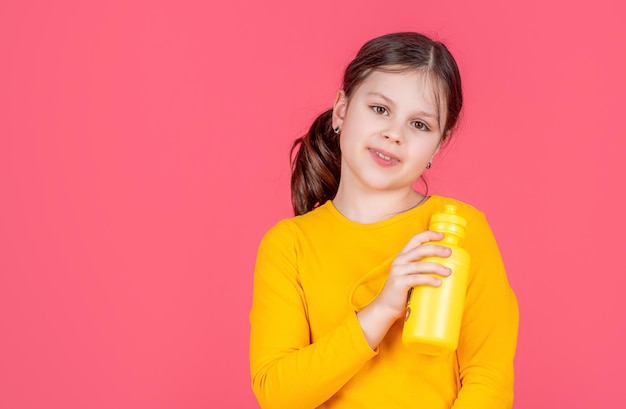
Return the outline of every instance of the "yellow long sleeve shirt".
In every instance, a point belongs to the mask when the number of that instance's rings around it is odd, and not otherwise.
[[[251,312],[250,360],[253,390],[262,408],[306,409],[311,408],[389,408],[466,409],[511,408],[513,399],[513,365],[518,329],[518,308],[515,296],[509,285],[497,245],[483,213],[468,205],[450,198],[433,196],[420,206],[374,224],[360,224],[351,221],[338,212],[330,201],[304,215],[280,221],[266,233],[260,245],[255,269],[253,302]],[[391,262],[412,236],[427,229],[431,215],[442,210],[445,204],[454,204],[468,223],[466,237],[461,245],[471,254],[471,265],[458,350],[454,353],[435,357],[418,354],[404,347],[401,340],[402,320],[395,322],[376,351],[371,349],[365,339],[355,313],[374,299],[385,282]]]

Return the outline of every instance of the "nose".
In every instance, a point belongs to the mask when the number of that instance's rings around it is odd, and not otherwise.
[[[396,123],[395,121],[389,123],[389,125],[383,132],[383,137],[391,142],[398,144],[402,143],[403,137],[403,130],[401,124]]]

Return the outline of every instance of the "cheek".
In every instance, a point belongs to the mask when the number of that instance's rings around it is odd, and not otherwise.
[[[342,153],[342,154],[348,151],[349,151],[351,143],[350,140],[350,133],[349,129],[342,129],[341,134],[337,136],[339,139],[339,146]]]
[[[417,158],[423,158],[427,162],[431,159],[436,152],[439,145],[439,140],[433,138],[432,140],[424,139],[412,141],[410,149]]]
[[[359,143],[363,138],[368,127],[364,126],[363,122],[358,120],[355,116],[349,121],[345,121],[340,136],[340,146],[349,145],[353,145]]]

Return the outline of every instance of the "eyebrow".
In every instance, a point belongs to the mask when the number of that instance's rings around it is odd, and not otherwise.
[[[383,94],[378,92],[372,91],[367,93],[367,95],[379,97],[386,101],[389,105],[395,105],[394,101],[389,98]],[[428,117],[434,119],[438,121],[439,120],[439,116],[433,113],[426,111],[420,111],[417,113],[421,116]]]

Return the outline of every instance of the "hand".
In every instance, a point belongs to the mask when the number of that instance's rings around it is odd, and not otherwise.
[[[389,311],[390,315],[395,319],[405,316],[408,290],[413,287],[421,285],[440,286],[442,281],[430,274],[435,274],[445,277],[452,273],[449,269],[437,263],[420,261],[427,256],[448,257],[452,251],[447,247],[439,245],[425,243],[442,240],[444,236],[441,232],[425,231],[412,237],[405,247],[401,250],[392,263],[388,278],[381,292],[374,301],[381,310]]]
[[[452,251],[447,247],[430,243],[443,239],[444,234],[432,231],[426,231],[413,236],[392,262],[388,278],[381,292],[374,301],[357,314],[362,330],[369,345],[374,349],[378,346],[393,323],[399,318],[405,316],[408,291],[412,287],[423,285],[437,286],[441,285],[441,280],[430,274],[435,274],[445,277],[451,274],[449,269],[437,263],[421,261],[424,257],[449,257]]]

